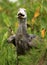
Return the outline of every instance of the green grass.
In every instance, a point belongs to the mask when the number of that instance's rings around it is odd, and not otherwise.
[[[12,44],[7,43],[7,41],[6,41],[8,37],[8,35],[9,37],[11,33],[7,31],[9,30],[8,27],[9,26],[11,26],[14,32],[18,31],[17,30],[17,27],[15,27],[15,23],[18,21],[16,17],[17,16],[17,12],[19,8],[24,7],[26,9],[28,17],[27,20],[29,23],[30,25],[31,23],[31,21],[37,8],[40,7],[40,14],[35,20],[34,31],[32,31],[30,27],[30,29],[28,29],[28,33],[32,33],[37,35],[37,36],[41,37],[41,29],[44,28],[46,29],[46,34],[43,40],[43,41],[42,45],[38,40],[35,41],[37,42],[33,41],[33,42],[37,43],[40,43],[40,44],[38,44],[38,49],[32,48],[33,49],[29,49],[31,50],[27,52],[26,55],[17,57],[19,58],[19,65],[38,65],[40,64],[37,64],[42,61],[43,57],[44,54],[45,56],[45,52],[47,49],[47,0],[31,0],[33,1],[29,0],[25,0],[25,3],[24,0],[19,0],[20,4],[21,3],[18,7],[17,4],[18,3],[10,3],[6,0],[2,0],[2,2],[0,2],[0,65],[16,65],[17,58],[16,47]],[[46,54],[46,58],[44,58],[44,62],[45,63],[39,65],[42,65],[47,65],[47,51]],[[39,32],[36,31],[39,30]]]
[[[37,65],[39,60],[40,60],[43,55],[44,54],[45,54],[46,47],[46,43],[42,43],[44,44],[39,45],[38,49],[32,48],[33,49],[29,49],[31,50],[27,52],[26,55],[22,56],[17,57],[20,58],[19,59],[19,65]],[[16,59],[17,55],[16,54],[16,49],[13,44],[9,44],[5,42],[2,47],[0,45],[0,65],[16,65],[16,62],[17,58]]]

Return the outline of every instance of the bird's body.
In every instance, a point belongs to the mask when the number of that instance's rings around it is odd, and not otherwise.
[[[17,16],[18,14],[19,26],[16,34],[11,36],[8,38],[8,42],[12,42],[17,48],[17,51],[18,55],[22,55],[26,53],[26,51],[30,49],[32,46],[36,47],[36,44],[35,46],[36,42],[34,45],[32,42],[32,40],[37,36],[30,34],[28,34],[27,31],[27,15],[24,9],[23,8],[19,9]]]

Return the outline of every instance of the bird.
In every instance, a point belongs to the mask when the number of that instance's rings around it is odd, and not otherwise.
[[[37,45],[36,42],[32,42],[36,39],[37,39],[37,36],[34,34],[28,34],[27,31],[27,16],[26,9],[22,8],[21,7],[18,11],[17,15],[19,26],[17,30],[16,34],[11,35],[8,39],[7,38],[8,43],[13,43],[14,45],[17,49],[17,53],[18,55],[22,55],[27,54],[25,53],[31,49],[29,48],[35,47],[36,49]]]

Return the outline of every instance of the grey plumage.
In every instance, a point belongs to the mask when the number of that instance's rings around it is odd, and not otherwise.
[[[30,34],[27,33],[27,15],[24,9],[21,9],[19,10],[17,16],[18,14],[19,26],[17,32],[17,33],[9,37],[8,40],[9,43],[13,43],[16,47],[17,45],[17,51],[18,55],[22,55],[26,53],[31,47],[32,49],[32,45],[33,47],[37,47],[35,42],[34,44],[32,41],[35,37],[36,39],[36,35]],[[23,12],[22,13],[22,11],[23,11]]]

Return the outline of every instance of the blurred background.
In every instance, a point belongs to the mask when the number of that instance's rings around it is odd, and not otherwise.
[[[35,34],[42,38],[44,41],[44,43],[47,49],[47,46],[47,0],[0,0],[0,65],[16,65],[16,50],[13,44],[8,44],[6,41],[9,36],[15,33],[16,33],[18,26],[17,11],[18,13],[19,8],[25,8],[27,13],[27,28],[28,26],[27,32],[33,34]],[[43,50],[41,54],[39,54],[41,53],[34,49],[30,50],[33,52],[31,52],[32,56],[30,54],[28,55],[29,54],[25,55],[25,57],[23,56],[20,57],[19,61],[19,65],[37,65],[38,63],[39,58],[40,58],[45,50],[44,51],[45,48],[41,48],[41,50]],[[47,62],[46,64],[47,58],[46,56],[46,61],[43,63],[43,65],[47,65]],[[11,28],[13,30],[10,30],[10,26]],[[44,47],[43,45],[42,47]]]

